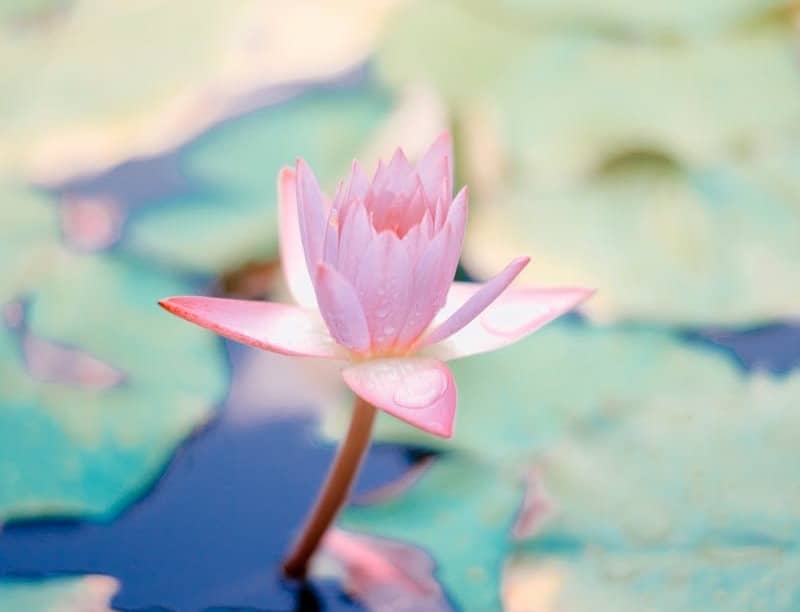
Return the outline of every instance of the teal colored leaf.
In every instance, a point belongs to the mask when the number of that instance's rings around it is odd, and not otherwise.
[[[638,318],[663,322],[683,321],[695,325],[757,323],[776,317],[794,317],[800,311],[794,286],[786,280],[800,276],[800,184],[800,147],[797,153],[784,153],[759,159],[694,169],[677,166],[662,157],[644,153],[622,157],[586,181],[570,186],[549,187],[524,181],[505,192],[502,211],[486,208],[473,211],[464,254],[465,266],[478,276],[491,275],[520,253],[530,255],[533,261],[522,277],[529,284],[576,284],[600,288],[583,309],[597,319]]]
[[[708,612],[717,610],[727,612],[794,612],[800,605],[800,591],[796,578],[800,569],[800,557],[795,550],[784,550],[753,546],[749,548],[728,549],[709,546],[699,550],[656,550],[644,552],[611,552],[603,550],[572,554],[543,554],[539,550],[513,559],[504,580],[505,608],[508,612],[526,612],[532,610],[586,610],[622,612],[671,612],[678,610],[689,612]]]
[[[379,73],[396,89],[423,82],[442,95],[455,121],[460,175],[473,194],[465,253],[466,269],[479,279],[493,275],[513,257],[526,253],[534,259],[522,278],[530,284],[585,284],[601,290],[584,308],[598,320],[634,319],[687,324],[752,324],[797,315],[796,298],[789,289],[798,272],[798,174],[800,82],[791,12],[769,2],[643,4],[617,11],[623,5],[510,1],[489,9],[467,1],[446,1],[423,9],[417,3],[398,13],[378,54]],[[639,28],[651,14],[653,28],[678,28],[668,36]],[[694,36],[705,28],[715,36]]]
[[[128,248],[134,253],[197,272],[219,272],[258,258],[277,256],[277,173],[282,166],[293,165],[297,156],[305,158],[314,169],[323,185],[335,188],[335,180],[344,177],[352,160],[363,147],[376,127],[388,114],[390,103],[386,95],[368,85],[348,90],[316,91],[243,117],[223,123],[191,143],[179,152],[184,170],[191,180],[203,187],[153,204],[130,220]]]
[[[151,483],[179,442],[209,417],[225,391],[225,363],[221,345],[212,335],[176,321],[160,310],[155,302],[166,295],[189,292],[191,287],[172,277],[126,260],[61,253],[53,275],[28,294],[29,306],[23,325],[0,333],[0,374],[4,383],[0,389],[0,518],[87,514],[110,517]]]
[[[112,598],[119,586],[115,578],[99,575],[90,575],[78,577],[57,578],[35,581],[4,579],[0,580],[0,612],[83,612],[109,610]]]
[[[730,0],[723,2],[712,0],[679,0],[667,3],[657,2],[645,2],[633,3],[628,0],[611,0],[600,4],[586,0],[503,0],[487,5],[477,0],[460,0],[460,4],[478,16],[499,20],[518,27],[523,24],[533,29],[551,29],[557,27],[595,30],[613,35],[627,36],[652,36],[668,40],[680,37],[708,35],[743,26],[771,11],[778,11],[785,8],[786,3],[781,0]]]
[[[0,305],[10,300],[34,286],[37,280],[50,270],[56,253],[59,229],[57,223],[54,206],[46,197],[27,187],[0,177]]]
[[[511,547],[510,530],[521,499],[521,487],[511,474],[498,473],[494,468],[465,456],[452,455],[438,459],[412,488],[399,497],[377,505],[348,507],[341,519],[342,526],[351,530],[410,543],[427,551],[437,563],[435,574],[451,600],[466,610],[494,610],[500,608],[500,579],[503,563]]]
[[[800,590],[794,577],[800,567],[798,552],[800,481],[795,465],[800,436],[800,415],[796,409],[800,388],[800,376],[796,375],[782,382],[757,377],[731,394],[690,398],[653,395],[641,410],[603,428],[584,429],[545,452],[537,462],[554,509],[513,561],[508,577],[519,589],[509,589],[510,609],[528,609],[535,604],[535,591],[523,585],[546,581],[551,585],[552,607],[561,609],[593,602],[592,609],[633,610],[643,607],[654,610],[795,610],[800,602]]]
[[[746,386],[734,363],[707,349],[698,348],[682,343],[673,333],[643,329],[606,329],[571,323],[555,323],[518,343],[498,351],[450,362],[458,387],[458,405],[454,436],[449,440],[439,440],[386,415],[380,417],[376,427],[376,439],[415,444],[443,450],[459,449],[500,465],[523,465],[536,457],[541,451],[567,436],[586,429],[598,428],[645,410],[650,398],[670,398],[676,401],[696,402],[708,398],[736,398]],[[346,413],[344,399],[341,410],[328,410],[327,432],[339,432]]]

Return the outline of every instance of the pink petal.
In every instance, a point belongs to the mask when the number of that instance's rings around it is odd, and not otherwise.
[[[431,612],[450,609],[434,574],[435,565],[431,558],[422,550],[403,542],[348,532],[333,527],[326,533],[322,543],[324,550],[340,563],[344,572],[345,589],[369,610],[425,610]]]
[[[546,521],[554,515],[555,505],[553,498],[546,489],[541,471],[537,466],[530,469],[525,479],[525,493],[511,533],[516,541],[522,541],[535,535]]]
[[[387,168],[388,176],[388,189],[396,193],[401,193],[413,189],[414,183],[411,181],[412,177],[412,167],[401,148],[397,148]]]
[[[369,216],[363,203],[358,202],[349,207],[346,218],[340,219],[341,228],[337,268],[346,278],[355,279],[360,264],[364,253],[375,237],[375,232],[369,220]]]
[[[434,359],[415,357],[400,357],[365,361],[345,368],[342,373],[346,384],[361,398],[392,415],[427,432],[448,439],[452,434],[456,405],[456,387],[452,374],[445,364]]]
[[[402,331],[398,337],[397,348],[410,346],[429,325],[438,310],[443,306],[452,277],[443,282],[443,262],[446,256],[448,245],[451,241],[452,231],[448,225],[426,244],[426,238],[422,237],[421,242],[424,250],[414,266],[413,279],[412,304]]]
[[[367,176],[361,168],[357,160],[353,160],[350,177],[348,183],[346,200],[351,201],[355,199],[364,199],[369,188],[369,180]]]
[[[449,132],[443,132],[418,162],[416,168],[426,190],[429,199],[434,201],[439,197],[441,183],[446,180],[446,200],[450,200],[452,196],[453,180],[453,169],[452,165],[453,157],[452,141]]]
[[[280,248],[281,263],[288,287],[295,301],[302,306],[312,309],[316,309],[316,299],[312,282],[307,267],[300,231],[296,193],[296,175],[294,169],[286,167],[279,172],[278,183]]]
[[[476,318],[459,331],[443,341],[425,349],[424,353],[443,361],[494,350],[513,343],[536,331],[548,323],[574,308],[592,295],[594,290],[580,288],[525,288],[506,290]],[[454,283],[442,314],[454,312],[481,290],[482,285],[471,283]]]
[[[530,261],[530,257],[519,257],[511,262],[503,271],[485,284],[459,307],[452,315],[423,339],[421,346],[426,346],[437,343],[454,334],[463,328],[483,311],[503,292]]]
[[[392,232],[381,232],[371,243],[367,250],[361,254],[361,261],[355,286],[366,316],[371,338],[371,351],[380,353],[392,346],[404,326],[411,303],[413,282],[411,261],[405,247],[397,236]]]
[[[296,190],[300,231],[306,263],[309,273],[315,270],[318,263],[322,261],[324,236],[326,223],[327,211],[323,196],[314,173],[303,159],[298,158],[296,168],[297,186]]]
[[[321,313],[331,334],[338,343],[356,352],[365,353],[370,347],[370,336],[366,318],[361,304],[355,290],[348,280],[335,269],[325,263],[320,263],[317,268],[315,279],[317,298]]]
[[[452,237],[451,241],[448,245],[448,253],[446,257],[447,268],[445,274],[446,280],[449,288],[449,283],[453,280],[461,253],[466,228],[468,204],[468,190],[465,186],[459,192],[449,208],[447,215],[447,224],[452,228]]]
[[[238,342],[285,355],[345,359],[348,353],[336,344],[312,312],[290,305],[268,302],[193,296],[179,296],[163,300],[158,303],[169,312]]]

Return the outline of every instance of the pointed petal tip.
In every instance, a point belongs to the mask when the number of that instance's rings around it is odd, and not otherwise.
[[[509,266],[520,266],[520,268],[523,268],[529,264],[531,260],[531,256],[524,255],[523,256],[519,256],[510,262]]]
[[[294,180],[296,175],[296,168],[289,166],[283,166],[279,171],[278,175],[279,183]]]
[[[345,359],[348,355],[317,323],[314,314],[300,307],[279,303],[199,296],[178,296],[159,300],[159,305],[172,314],[234,341],[261,349],[285,355],[337,359]]]
[[[181,308],[181,303],[192,296],[172,296],[170,297],[161,299],[157,302],[160,307],[169,312],[173,314],[178,314],[178,312]]]

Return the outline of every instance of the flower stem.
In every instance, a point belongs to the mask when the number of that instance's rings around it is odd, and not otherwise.
[[[350,424],[346,437],[340,446],[333,464],[313,508],[299,537],[283,564],[284,575],[296,579],[304,579],[307,574],[309,561],[316,550],[326,531],[333,521],[344,502],[351,488],[369,444],[371,432],[376,410],[372,405],[356,396]]]

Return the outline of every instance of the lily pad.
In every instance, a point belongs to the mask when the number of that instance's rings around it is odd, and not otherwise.
[[[166,0],[150,0],[132,5],[97,1],[14,0],[9,7],[0,9],[0,162],[27,179],[49,184],[108,168],[123,160],[168,150],[255,100],[273,99],[277,92],[268,89],[308,80],[336,78],[365,60],[390,5],[362,0],[331,8],[308,2],[287,1],[264,3],[251,0],[203,0],[187,5]],[[141,33],[148,32],[145,45]],[[46,10],[47,18],[37,19]]]
[[[477,0],[461,0],[461,4],[478,14],[512,23],[517,22],[540,28],[569,27],[600,30],[614,34],[634,36],[680,37],[708,35],[740,26],[766,13],[784,8],[786,4],[783,0],[731,0],[724,2],[712,0],[680,0],[668,3],[654,2],[631,3],[626,0],[612,0],[601,5],[587,0],[501,0],[491,5],[491,12]]]
[[[683,343],[672,333],[641,328],[624,330],[599,328],[577,323],[557,322],[538,332],[530,338],[498,351],[454,361],[450,364],[457,382],[459,402],[454,435],[451,440],[440,441],[390,417],[378,416],[375,438],[452,451],[458,449],[502,466],[523,465],[563,437],[587,429],[599,428],[645,410],[651,398],[695,402],[710,398],[736,398],[746,384],[733,361],[722,358],[717,352]],[[346,411],[330,409],[325,427],[329,433],[341,431]]]
[[[79,577],[57,578],[36,581],[0,579],[0,611],[7,612],[33,611],[38,612],[99,612],[110,609],[111,600],[119,585],[113,577],[99,575],[88,575]]]
[[[10,180],[4,180],[0,177],[0,270],[0,306],[34,286],[37,280],[49,271],[57,249],[58,227],[54,209],[46,196]]]
[[[567,439],[543,455],[539,466],[555,509],[509,568],[511,609],[531,609],[537,594],[523,583],[549,584],[552,607],[559,608],[592,601],[594,609],[641,609],[642,605],[654,610],[794,610],[800,601],[800,590],[792,577],[800,566],[797,553],[800,519],[793,510],[800,502],[800,478],[795,467],[800,434],[800,416],[795,408],[800,392],[800,376],[795,375],[783,382],[755,377],[734,395],[689,399],[652,396],[645,409],[607,427],[588,430]]]
[[[368,506],[347,508],[341,520],[342,526],[348,529],[414,545],[428,552],[436,563],[435,574],[451,600],[464,609],[491,610],[500,609],[500,576],[504,561],[511,548],[510,531],[514,516],[522,497],[520,483],[508,474],[499,474],[493,467],[466,457],[454,455],[437,459],[420,480],[401,496],[386,503]]]
[[[754,546],[740,549],[723,549],[708,547],[694,551],[666,551],[628,552],[590,551],[570,556],[532,554],[527,557],[517,557],[508,568],[504,583],[504,604],[507,612],[526,612],[530,610],[586,610],[625,612],[638,612],[644,609],[655,612],[723,610],[727,612],[794,612],[800,604],[800,590],[797,585],[796,577],[800,571],[800,558],[795,551],[765,548]]]
[[[747,26],[703,38],[669,39],[614,35],[570,26],[568,21],[508,19],[503,9],[491,18],[470,3],[450,1],[420,10],[417,4],[400,13],[378,54],[379,73],[395,88],[425,82],[443,96],[455,120],[461,174],[474,194],[465,252],[466,268],[479,278],[493,275],[513,256],[529,253],[535,263],[524,273],[528,283],[576,283],[602,289],[587,306],[589,315],[605,319],[646,319],[686,324],[744,324],[797,315],[796,299],[788,289],[798,273],[798,174],[800,83],[790,11],[773,11],[774,4],[716,3],[709,12],[754,12]],[[589,22],[597,9],[578,3],[558,4]],[[667,14],[676,7],[644,3],[637,11]],[[547,10],[547,2],[511,3],[521,11]],[[614,6],[601,8],[614,20]]]
[[[534,262],[522,275],[527,284],[587,284],[602,288],[585,307],[587,314],[602,320],[623,318],[705,325],[757,323],[776,317],[791,318],[800,315],[796,289],[788,279],[800,277],[800,186],[795,178],[800,172],[797,155],[775,155],[755,161],[693,169],[677,167],[666,159],[644,153],[624,159],[583,183],[564,188],[522,184],[505,195],[503,207],[479,209],[472,215],[464,256],[465,267],[479,276],[492,274],[514,256],[529,254]]]
[[[213,337],[189,326],[177,325],[156,307],[158,297],[190,291],[190,287],[176,279],[123,259],[75,255],[62,252],[53,275],[28,294],[29,304],[24,321],[15,329],[0,332],[2,387],[0,391],[0,518],[86,514],[110,518],[154,480],[179,441],[208,419],[225,392],[225,364],[221,346]]]
[[[331,185],[336,178],[344,176],[355,153],[363,147],[373,131],[388,114],[390,103],[388,95],[368,85],[350,89],[313,91],[297,98],[221,124],[180,150],[178,154],[192,186],[187,191],[150,203],[129,221],[127,247],[134,253],[195,272],[217,273],[253,259],[277,256],[277,173],[282,166],[294,164],[295,156],[302,156],[311,164],[324,184]]]

